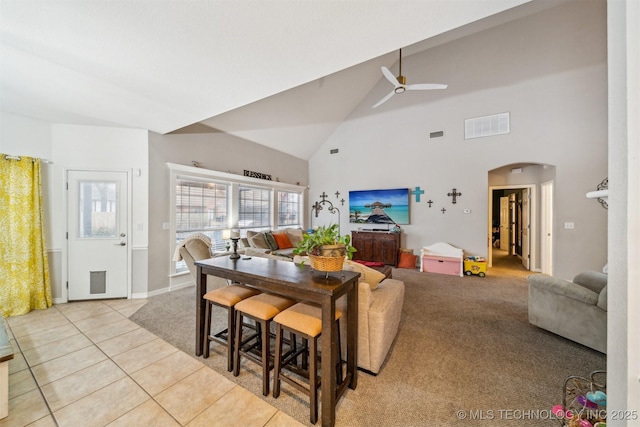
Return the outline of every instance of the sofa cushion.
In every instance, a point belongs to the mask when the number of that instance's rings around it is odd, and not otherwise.
[[[343,269],[347,271],[351,271],[360,273],[359,281],[360,283],[365,282],[370,286],[371,290],[375,290],[383,279],[385,279],[385,275],[382,273],[376,270],[353,261],[346,259],[343,265]]]
[[[575,283],[593,291],[599,294],[604,287],[605,287],[607,283],[608,275],[604,273],[600,272],[592,271],[586,271],[580,273],[573,278],[573,283]]]
[[[275,239],[272,233],[270,232],[264,232],[264,239],[267,244],[269,249],[273,251],[277,250],[278,248],[278,244]]]
[[[607,311],[607,286],[605,286],[599,294],[597,306],[602,309],[602,310]]]
[[[303,233],[302,229],[287,228],[285,231],[292,245],[293,246],[294,246],[298,243],[303,240]]]
[[[273,233],[272,235],[276,242],[278,247],[278,249],[286,249],[293,248],[293,246],[289,238],[287,233]]]
[[[257,232],[248,230],[246,235],[249,242],[250,246],[254,248],[265,249],[270,249],[266,241],[264,236],[264,232]]]

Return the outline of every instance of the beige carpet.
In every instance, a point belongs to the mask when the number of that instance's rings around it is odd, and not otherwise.
[[[379,376],[359,373],[357,389],[347,391],[337,406],[337,426],[558,426],[559,422],[548,412],[552,406],[561,402],[563,382],[568,375],[587,375],[593,370],[606,369],[606,356],[600,353],[530,325],[527,318],[527,284],[523,273],[506,266],[500,277],[491,269],[486,277],[455,277],[394,268],[393,277],[404,281],[406,286],[405,300],[399,333]],[[151,298],[131,319],[189,354],[194,354],[195,292],[194,287]],[[211,357],[203,361],[216,370],[261,397],[261,378],[257,365],[244,363],[241,375],[236,378],[226,372],[226,360],[221,346],[213,343]],[[286,387],[278,400],[270,396],[263,399],[308,425],[308,398]],[[220,326],[226,322],[223,314],[214,319]]]

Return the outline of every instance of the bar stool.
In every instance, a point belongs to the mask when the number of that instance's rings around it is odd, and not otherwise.
[[[272,320],[277,314],[296,303],[296,301],[269,293],[262,294],[245,299],[237,303],[235,307],[236,318],[235,323],[235,338],[236,344],[234,354],[234,376],[238,376],[242,356],[262,366],[263,374],[263,396],[269,395],[270,373],[272,366],[270,352],[270,325]],[[250,318],[256,322],[256,332],[243,340],[242,333],[244,317]],[[252,351],[259,347],[261,348],[259,356]],[[255,343],[244,346],[255,339]]]
[[[233,369],[234,349],[235,304],[243,300],[260,294],[261,292],[255,289],[243,285],[235,284],[227,286],[208,292],[203,297],[206,303],[205,315],[203,359],[209,357],[211,341],[217,342],[227,347],[228,364],[227,368],[230,373]],[[211,331],[212,305],[214,305],[227,309],[227,328],[212,335]]]
[[[280,380],[284,381],[306,394],[310,397],[310,423],[316,424],[318,416],[318,388],[320,384],[317,373],[318,349],[318,340],[322,331],[322,312],[320,306],[308,303],[298,303],[275,316],[276,330],[274,379],[273,397],[277,398],[280,393]],[[303,355],[303,369],[306,364],[306,353],[308,349],[309,363],[308,372],[305,373],[309,380],[308,386],[293,377],[284,374],[282,370],[296,360],[301,351]],[[339,320],[342,314],[338,309],[335,314],[337,337],[333,351],[337,353],[336,374],[336,392],[339,397],[340,393],[337,386],[342,384],[342,369]],[[301,337],[304,342],[302,349],[288,352],[284,357],[282,353],[283,335],[284,330]],[[300,374],[295,367],[292,372]],[[306,344],[310,343],[310,347]]]

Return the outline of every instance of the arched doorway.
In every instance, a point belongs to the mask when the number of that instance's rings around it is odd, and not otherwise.
[[[540,192],[543,183],[553,182],[556,167],[531,163],[519,163],[506,165],[489,171],[488,212],[488,266],[496,268],[505,269],[511,272],[526,274],[530,271],[541,271],[541,261],[550,259],[551,244],[550,237],[543,241],[540,236],[541,230],[540,218],[552,218],[552,203],[541,203]]]

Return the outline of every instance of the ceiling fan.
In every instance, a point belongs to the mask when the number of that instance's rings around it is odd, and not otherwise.
[[[399,74],[397,78],[391,73],[387,67],[383,66],[381,68],[383,74],[394,86],[393,91],[388,94],[375,104],[372,108],[375,108],[387,101],[395,94],[400,94],[409,90],[424,90],[445,89],[449,86],[442,84],[418,84],[406,85],[406,77],[402,75],[402,48],[398,51],[400,55],[399,60]]]

